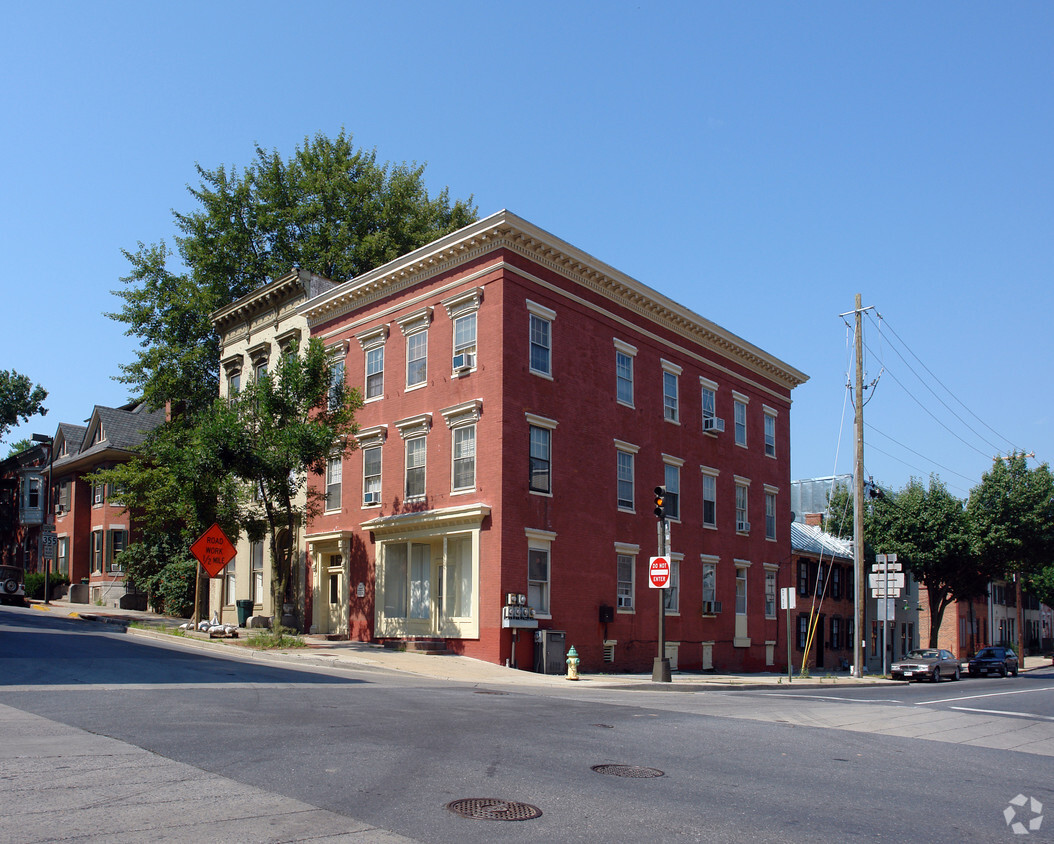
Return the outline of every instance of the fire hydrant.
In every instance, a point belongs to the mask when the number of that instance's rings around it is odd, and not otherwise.
[[[568,667],[566,679],[571,680],[578,680],[579,678],[578,668],[580,660],[573,645],[572,645],[568,652],[568,655],[566,661]]]

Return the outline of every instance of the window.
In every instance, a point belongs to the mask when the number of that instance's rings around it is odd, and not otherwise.
[[[454,356],[474,353],[476,348],[476,314],[472,313],[458,318],[454,322]]]
[[[854,647],[855,621],[851,618],[846,619],[845,630],[845,648],[851,651]]]
[[[345,385],[345,364],[343,360],[336,360],[331,362],[330,369],[330,386],[328,400],[328,406],[331,410],[340,405],[343,400]]]
[[[69,537],[59,537],[57,544],[57,569],[60,574],[69,575]]]
[[[772,457],[776,457],[776,419],[777,411],[766,406],[764,409],[764,428],[765,450],[766,456]]]
[[[682,368],[666,361],[663,361],[663,387],[664,419],[671,422],[679,423],[679,376]]]
[[[665,610],[668,613],[678,613],[679,609],[679,559],[671,554],[670,565],[670,573],[669,584],[666,589],[662,590]]]
[[[632,610],[634,606],[634,573],[635,557],[630,554],[617,554],[617,607],[621,610]]]
[[[833,649],[840,649],[842,645],[841,638],[842,626],[840,617],[835,616],[830,619],[830,647]]]
[[[92,484],[92,499],[93,505],[100,505],[104,503],[105,495],[105,484]]]
[[[703,525],[706,527],[716,527],[716,474],[711,470],[704,469],[702,478],[703,496]]]
[[[408,499],[423,498],[425,494],[426,466],[426,438],[422,436],[407,439],[405,443],[405,497]]]
[[[409,334],[406,339],[407,355],[407,364],[406,383],[408,388],[425,384],[427,379],[428,328]]]
[[[383,397],[384,361],[384,345],[366,351],[365,394],[366,399]]]
[[[452,430],[453,438],[453,469],[452,474],[453,480],[452,489],[457,490],[473,489],[475,485],[475,455],[476,425],[463,425]]]
[[[102,573],[104,565],[104,532],[101,530],[92,531],[91,562],[91,568],[93,572]]]
[[[830,573],[830,590],[832,599],[841,599],[842,566],[832,566]]]
[[[227,387],[227,393],[230,398],[240,392],[241,376],[240,370],[232,373],[228,376]]]
[[[425,307],[396,320],[406,340],[406,388],[410,389],[426,385],[427,379],[428,329],[432,318],[433,308]]]
[[[551,434],[557,423],[551,420],[531,414],[526,414],[529,425],[529,491],[550,494],[552,490],[551,475]]]
[[[736,614],[739,616],[747,616],[747,568],[736,568]]]
[[[616,398],[618,402],[630,407],[634,406],[634,389],[633,378],[634,372],[633,359],[636,354],[636,348],[620,341],[615,339],[616,351],[615,363],[616,367]]]
[[[712,562],[703,561],[702,566],[702,600],[703,604],[702,609],[703,614],[713,614],[716,610],[716,561]]]
[[[223,603],[226,605],[234,605],[236,598],[236,570],[237,558],[233,558],[226,566],[223,571]]]
[[[35,509],[40,507],[40,496],[41,480],[38,478],[30,478],[28,484],[27,508]]]
[[[765,612],[766,618],[776,618],[776,571],[765,571]]]
[[[808,616],[804,614],[799,614],[797,620],[797,636],[798,640],[797,647],[798,651],[804,651],[806,647],[808,635]]]
[[[251,582],[250,580],[251,592],[250,597],[254,604],[263,604],[263,566],[264,544],[262,540],[251,542],[250,550],[251,562]]]
[[[551,543],[556,534],[550,532],[527,529],[528,547],[528,605],[534,609],[537,614],[549,615],[551,610],[550,580],[551,572]]]
[[[744,482],[744,479],[737,479],[735,491],[736,523],[736,528],[737,532],[745,533],[750,531],[748,503],[748,487],[749,481]]]
[[[453,325],[453,366],[455,374],[471,371],[475,367],[477,348],[477,312],[480,306],[482,295],[482,289],[474,288],[456,294],[442,302]]]
[[[747,398],[738,394],[734,394],[734,415],[735,441],[736,445],[747,447],[747,442],[746,413],[747,405]]]
[[[71,493],[71,483],[67,480],[62,480],[58,485],[58,491],[56,503],[60,512],[68,512],[70,509]]]
[[[707,379],[700,377],[701,395],[701,403],[703,426],[703,431],[714,431],[718,429],[718,425],[716,421],[716,396],[717,384]],[[723,431],[723,422],[719,428]]]
[[[119,572],[123,571],[123,566],[118,560],[118,558],[125,548],[127,544],[127,531],[123,529],[112,529],[108,532],[107,567],[110,572]]]
[[[382,449],[380,445],[363,448],[363,505],[375,505],[381,503],[382,455]]]
[[[634,463],[635,457],[634,452],[620,448],[616,451],[617,457],[617,505],[620,510],[634,511]]]
[[[664,455],[664,459],[668,462],[664,463],[664,482],[666,493],[664,508],[668,519],[680,520],[679,504],[680,470],[681,461],[674,463],[675,459]]]
[[[551,333],[552,323],[555,318],[555,311],[528,300],[527,305],[529,312],[529,368],[532,373],[548,376],[552,375],[551,346]]]
[[[771,540],[776,540],[776,493],[766,488],[765,497],[765,521],[766,539]]]
[[[342,456],[329,457],[327,465],[326,478],[326,502],[325,507],[327,511],[340,509],[342,497]]]

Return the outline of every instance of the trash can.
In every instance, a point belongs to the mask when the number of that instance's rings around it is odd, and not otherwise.
[[[236,601],[238,623],[239,627],[245,628],[249,617],[252,615],[253,603],[252,599],[241,599]]]

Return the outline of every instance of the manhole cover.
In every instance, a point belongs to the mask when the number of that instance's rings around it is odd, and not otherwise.
[[[447,809],[466,818],[508,821],[522,821],[536,818],[542,816],[542,811],[537,807],[529,804],[492,798],[466,798],[453,801],[447,804]]]
[[[592,766],[592,770],[598,773],[615,776],[635,778],[652,778],[664,776],[664,772],[657,769],[637,766],[614,764],[602,764]]]

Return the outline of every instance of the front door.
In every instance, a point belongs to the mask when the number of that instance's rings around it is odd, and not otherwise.
[[[342,554],[328,555],[328,565],[326,569],[323,593],[326,604],[326,611],[324,615],[326,629],[320,632],[335,634],[341,632],[342,616],[343,608],[346,602],[346,589],[342,561]]]

